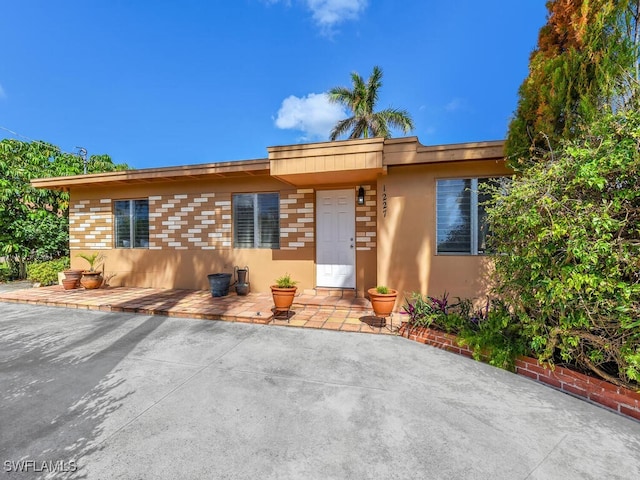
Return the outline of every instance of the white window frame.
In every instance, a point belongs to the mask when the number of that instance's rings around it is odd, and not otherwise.
[[[259,249],[280,249],[280,196],[279,192],[261,192],[257,193],[236,193],[232,195],[233,221],[233,248]],[[262,195],[275,195],[277,198],[278,213],[277,211],[277,237],[278,241],[276,246],[272,244],[266,245],[262,245],[261,238],[261,231],[259,227],[260,224],[259,219],[260,215],[258,198]],[[240,246],[236,245],[237,229],[238,227],[236,223],[237,220],[235,208],[235,198],[239,196],[251,197],[253,202],[253,242],[252,246]]]
[[[436,179],[435,215],[435,226],[436,230],[435,243],[435,249],[436,255],[470,255],[474,256],[487,254],[487,251],[479,251],[478,237],[479,233],[479,202],[478,200],[479,192],[478,188],[479,180],[487,180],[501,177],[498,176],[494,177],[469,177],[447,178]],[[438,251],[438,205],[440,182],[451,180],[470,180],[471,184],[470,189],[470,248],[468,252],[442,252]]]
[[[146,245],[135,246],[136,241],[135,228],[136,224],[135,207],[135,201],[147,201],[147,213],[149,213],[149,204],[147,198],[138,198],[136,199],[122,199],[114,200],[114,216],[113,229],[114,231],[113,236],[114,248],[119,249],[131,249],[135,248],[142,249],[149,249],[149,239],[150,235],[149,228],[149,218],[147,215],[147,234]],[[118,245],[117,220],[117,216],[115,213],[115,206],[117,202],[128,202],[129,218],[129,246]]]

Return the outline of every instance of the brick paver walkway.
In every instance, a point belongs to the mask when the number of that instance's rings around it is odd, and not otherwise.
[[[274,317],[271,293],[251,293],[244,297],[230,292],[229,296],[213,298],[209,291],[160,289],[129,287],[113,287],[90,290],[81,289],[65,290],[60,285],[0,292],[0,301],[116,312],[125,312],[191,318],[300,327],[383,334],[395,334],[400,324],[397,312],[381,326],[381,319],[374,317],[370,303],[367,299],[311,295],[304,293],[297,295],[288,318]]]

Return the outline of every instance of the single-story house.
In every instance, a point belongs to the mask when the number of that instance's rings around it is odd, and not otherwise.
[[[503,141],[493,141],[424,147],[416,137],[389,139],[377,138],[268,147],[268,158],[32,180],[35,187],[70,191],[70,244],[72,268],[87,267],[77,253],[104,252],[104,271],[111,285],[208,290],[207,274],[248,266],[251,291],[266,292],[277,277],[289,272],[302,290],[331,288],[351,290],[363,297],[370,286],[385,285],[403,292],[415,291],[438,296],[445,291],[460,297],[482,297],[487,289],[490,257],[484,255],[483,192],[476,187],[491,178],[513,174],[504,162]]]

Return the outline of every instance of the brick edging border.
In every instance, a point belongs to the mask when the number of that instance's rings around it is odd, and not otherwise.
[[[640,393],[618,386],[597,378],[591,377],[564,367],[556,366],[553,370],[547,365],[539,363],[537,359],[521,356],[516,359],[516,373],[552,387],[563,392],[592,402],[623,415],[640,421]],[[458,345],[457,336],[437,330],[421,327],[412,328],[407,336],[406,331],[406,323],[403,324],[398,333],[411,340],[471,358],[473,352],[469,347]]]

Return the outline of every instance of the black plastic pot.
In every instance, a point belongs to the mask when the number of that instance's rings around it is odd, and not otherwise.
[[[223,273],[217,273],[213,274],[209,274],[208,276],[211,292],[212,297],[220,297],[228,295],[230,286],[231,274]]]

